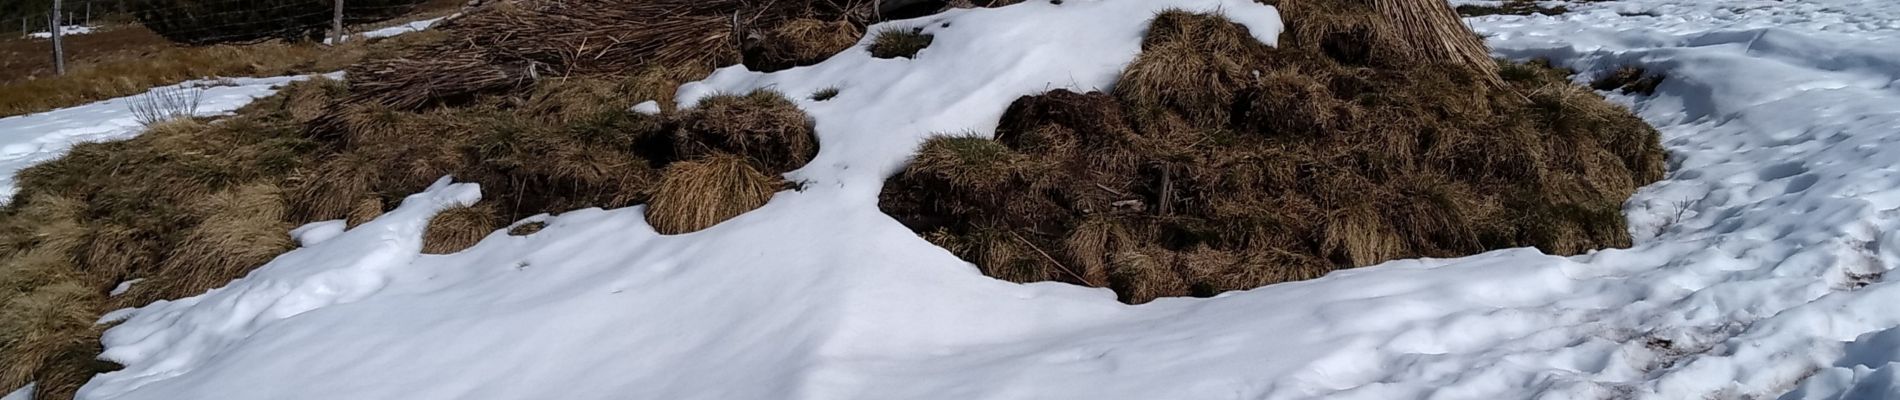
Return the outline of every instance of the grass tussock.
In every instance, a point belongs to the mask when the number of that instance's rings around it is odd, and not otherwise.
[[[744,159],[730,155],[719,154],[671,164],[666,168],[659,185],[648,207],[646,220],[661,234],[679,234],[701,230],[763,205],[783,185],[780,179],[761,172]]]
[[[1114,93],[1054,91],[1017,100],[1005,113],[994,139],[949,136],[925,142],[910,166],[887,183],[880,207],[927,238],[980,265],[989,275],[1015,281],[1053,280],[1113,288],[1125,302],[1139,303],[1163,296],[1206,295],[1319,276],[1333,270],[1410,257],[1453,257],[1501,248],[1533,246],[1558,255],[1629,244],[1619,206],[1638,187],[1661,178],[1663,171],[1658,134],[1624,109],[1567,80],[1570,73],[1540,64],[1495,63],[1488,69],[1471,68],[1452,58],[1438,63],[1340,57],[1339,43],[1296,34],[1279,49],[1258,44],[1239,26],[1213,16],[1168,11],[1158,16],[1137,60],[1127,67]],[[1383,50],[1352,54],[1415,57]],[[1328,14],[1334,27],[1356,25]]]
[[[795,18],[772,27],[757,38],[742,46],[743,62],[749,69],[762,72],[771,72],[796,67],[816,64],[855,45],[863,35],[863,30],[852,22],[843,20],[827,21],[810,18]]]
[[[934,35],[924,33],[921,28],[907,29],[894,28],[878,32],[868,49],[875,58],[914,58],[918,52],[927,47],[934,41]]]
[[[436,215],[430,221],[425,232],[422,252],[426,254],[450,254],[464,250],[475,245],[489,234],[503,227],[504,222],[498,221],[498,214],[484,205],[449,208]]]
[[[717,153],[734,154],[756,163],[765,170],[786,171],[801,166],[815,155],[817,146],[811,121],[795,104],[778,93],[770,91],[760,91],[745,95],[716,95],[704,99],[693,109],[682,112],[674,148],[676,158],[685,159]]]
[[[547,227],[546,222],[536,221],[533,221],[525,223],[519,224],[508,229],[507,234],[513,236],[528,236],[539,232]]]

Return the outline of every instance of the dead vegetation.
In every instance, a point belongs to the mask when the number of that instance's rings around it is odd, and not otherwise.
[[[1422,52],[1391,49],[1438,33],[1390,28],[1368,2],[1328,1],[1332,5],[1284,0],[1280,3],[1290,29],[1278,49],[1257,43],[1239,26],[1217,17],[1169,11],[1156,17],[1137,60],[1127,67],[1114,93],[1077,93],[1059,90],[1020,99],[1008,108],[993,140],[959,137],[927,141],[909,167],[888,183],[880,206],[906,225],[1000,278],[1021,282],[1051,280],[1114,288],[1125,302],[1140,303],[1161,296],[1203,295],[1321,276],[1332,270],[1409,257],[1452,257],[1500,248],[1533,246],[1558,255],[1629,244],[1619,206],[1637,187],[1661,178],[1662,160],[1657,133],[1625,110],[1566,80],[1568,73],[1541,65],[1487,62],[1487,67],[1464,66],[1460,51]]]
[[[847,20],[826,21],[812,18],[794,18],[771,28],[761,35],[749,37],[750,41],[742,46],[744,62],[751,69],[762,72],[771,72],[799,66],[813,65],[854,46],[863,35],[863,28]]]
[[[1535,0],[1505,0],[1496,5],[1481,5],[1469,4],[1457,6],[1456,9],[1460,15],[1468,17],[1495,15],[1529,15],[1533,14],[1546,15],[1559,15],[1569,12],[1568,7],[1561,5],[1546,7],[1541,5]]]
[[[397,110],[411,110],[428,104],[456,103],[476,94],[497,92],[526,86],[536,80],[559,76],[619,73],[661,65],[682,77],[702,76],[713,68],[743,61],[754,69],[770,70],[814,63],[829,55],[820,53],[857,40],[863,26],[875,13],[871,0],[801,0],[789,1],[719,0],[706,1],[666,0],[659,1],[585,0],[565,2],[504,3],[486,7],[434,28],[457,38],[361,64],[350,69],[353,103],[372,103]]]
[[[773,92],[713,96],[694,109],[650,115],[628,111],[637,100],[670,98],[680,81],[707,71],[692,58],[640,57],[646,61],[584,65],[510,84],[511,91],[472,91],[444,97],[437,86],[404,86],[420,102],[399,108],[381,101],[388,86],[351,87],[372,80],[352,75],[352,84],[323,79],[297,83],[214,124],[190,118],[154,123],[144,135],[125,141],[79,145],[66,157],[21,172],[18,195],[0,211],[0,294],[10,313],[0,314],[0,387],[38,382],[38,399],[64,399],[90,376],[113,367],[96,361],[99,328],[91,323],[106,310],[195,295],[223,285],[295,246],[286,232],[303,223],[344,218],[351,227],[372,219],[444,175],[483,185],[484,203],[439,214],[424,234],[425,253],[459,252],[498,230],[528,235],[544,224],[508,225],[529,216],[589,207],[613,208],[648,203],[653,225],[668,233],[689,233],[755,208],[783,187],[776,176],[804,164],[817,151],[809,120],[792,102]],[[464,30],[408,35],[364,47],[362,52],[384,66],[446,43],[493,37]],[[123,296],[106,296],[119,281],[144,279]],[[809,59],[817,50],[792,46],[792,55]],[[561,29],[555,38],[518,39],[553,44],[569,31]],[[487,52],[525,54],[490,43]],[[651,1],[618,6],[645,7]],[[453,82],[467,76],[442,75]]]
[[[1641,67],[1626,66],[1592,82],[1591,88],[1602,91],[1617,91],[1623,94],[1653,95],[1664,79],[1664,75],[1656,74],[1651,74]]]
[[[923,32],[921,28],[914,28],[910,29],[889,29],[879,32],[873,40],[868,49],[874,58],[914,58],[918,52],[927,47],[934,41],[934,36]]]
[[[755,168],[746,160],[734,155],[718,154],[672,164],[666,167],[659,185],[647,209],[647,221],[661,234],[679,234],[702,230],[763,205],[783,184],[777,176],[769,176]]]

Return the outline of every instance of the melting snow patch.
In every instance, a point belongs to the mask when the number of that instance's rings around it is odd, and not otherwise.
[[[657,101],[649,100],[637,104],[631,107],[630,111],[637,113],[648,115],[653,115],[661,113],[662,109]]]
[[[66,36],[83,35],[92,33],[96,28],[92,27],[72,25],[74,26],[63,26],[60,33],[62,37]],[[39,39],[50,39],[53,34],[49,31],[28,33],[27,37]]]
[[[75,144],[130,139],[143,131],[142,125],[130,106],[144,94],[99,101],[79,106],[26,115],[0,118],[0,204],[7,202],[15,192],[15,175],[22,169],[61,157]],[[195,114],[203,117],[230,113],[258,98],[272,95],[282,85],[309,78],[305,75],[267,78],[227,78],[193,81],[153,89],[147,93],[185,89],[202,91]],[[341,72],[327,75],[333,78],[341,78]]]
[[[391,37],[414,32],[425,30],[432,27],[437,23],[445,19],[458,16],[460,14],[444,17],[414,21],[395,26],[368,31],[350,35],[350,39],[366,39]],[[325,38],[323,44],[333,44],[331,38]]]

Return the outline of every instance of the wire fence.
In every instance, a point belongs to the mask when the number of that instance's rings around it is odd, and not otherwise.
[[[109,38],[75,38],[126,29],[144,29],[171,41],[189,45],[276,40],[315,41],[379,27],[373,23],[410,14],[424,4],[417,0],[200,0],[152,1],[136,4],[123,0],[16,0],[27,2],[45,2],[44,11],[16,11],[9,22],[17,24],[17,40],[51,42],[46,59],[63,60],[66,54],[87,51],[73,46],[112,46]],[[109,35],[129,41],[159,42],[150,35]],[[8,0],[0,0],[0,11],[25,9],[24,3],[5,4]],[[9,57],[27,56],[15,53]]]
[[[334,38],[351,38],[354,33],[406,24],[432,12],[436,15],[463,7],[466,0],[0,0],[0,24],[0,64],[0,82],[19,82],[68,72],[67,64],[94,64],[107,58],[116,61],[148,54],[175,45],[254,44],[261,42],[286,42],[290,44],[331,44]]]

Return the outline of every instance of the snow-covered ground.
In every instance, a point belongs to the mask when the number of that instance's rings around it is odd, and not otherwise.
[[[360,40],[376,38],[385,38],[428,29],[437,23],[447,18],[451,18],[454,16],[436,18],[413,21],[395,26],[357,33],[349,36],[345,41],[354,40]],[[332,39],[325,38],[323,44],[332,44]]]
[[[1455,259],[1404,260],[1207,299],[1164,299],[1140,306],[1121,306],[1108,291],[1053,283],[1020,285],[984,278],[970,265],[917,237],[875,208],[878,186],[930,134],[991,134],[1004,107],[1017,96],[1058,88],[1103,89],[1135,54],[1147,16],[1164,7],[1222,11],[1270,43],[1281,29],[1275,11],[1247,0],[1068,0],[964,11],[889,24],[933,32],[936,41],[913,59],[875,59],[855,50],[814,66],[764,74],[729,68],[681,90],[677,103],[690,105],[707,94],[770,87],[787,93],[815,118],[822,148],[816,160],[788,176],[806,182],[804,192],[782,192],[761,209],[701,232],[663,237],[644,224],[640,207],[541,216],[548,227],[523,238],[497,232],[472,249],[451,255],[419,255],[422,226],[439,209],[480,200],[477,186],[442,182],[378,219],[344,232],[336,221],[299,229],[300,248],[207,295],[115,312],[104,355],[128,368],[99,376],[81,390],[81,399],[624,399],[1338,399],[1881,398],[1895,396],[1900,352],[1900,286],[1883,279],[1900,261],[1900,148],[1900,7],[1885,0],[1631,0],[1572,5],[1573,13],[1552,17],[1493,16],[1471,20],[1504,57],[1549,57],[1593,77],[1631,64],[1668,76],[1655,96],[1619,97],[1663,131],[1670,154],[1670,177],[1641,191],[1627,206],[1637,247],[1562,258],[1520,248]],[[841,93],[825,102],[807,101],[805,93],[834,86]]]
[[[60,32],[61,36],[69,36],[90,34],[94,31],[95,27],[73,25],[61,27]],[[51,31],[42,31],[40,32],[33,32],[26,35],[29,37],[39,39],[49,39],[53,36]]]
[[[273,94],[280,85],[308,78],[303,76],[263,78],[234,78],[190,81],[171,86],[156,88],[144,94],[100,101],[80,106],[33,114],[0,118],[0,204],[7,203],[16,191],[15,176],[22,169],[60,157],[75,144],[100,141],[121,140],[135,136],[144,130],[130,106],[151,93],[182,90],[199,92],[200,100],[195,115],[206,116],[225,114],[240,108],[255,99]]]

